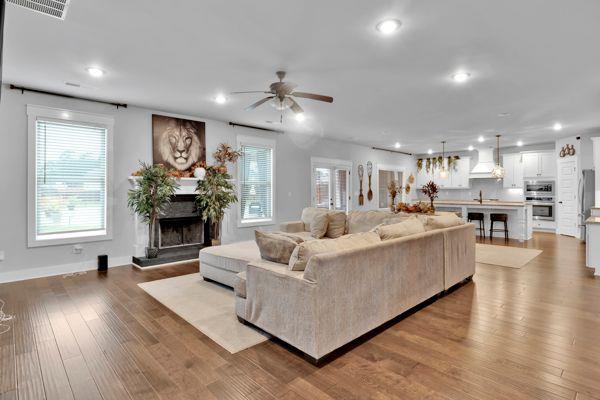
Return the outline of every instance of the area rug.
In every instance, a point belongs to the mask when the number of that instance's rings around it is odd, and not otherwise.
[[[241,324],[237,319],[235,311],[235,298],[232,290],[214,283],[205,282],[199,273],[186,275],[138,284],[138,286],[165,306],[185,320],[208,337],[231,353],[235,353],[268,340],[267,334],[260,332],[252,327]]]
[[[481,263],[512,268],[521,268],[540,254],[541,254],[543,250],[514,247],[483,244],[476,244],[476,262]]]

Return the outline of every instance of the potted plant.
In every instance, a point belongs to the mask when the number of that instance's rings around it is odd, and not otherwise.
[[[174,177],[170,176],[167,169],[162,164],[151,165],[141,162],[141,169],[135,175],[140,177],[137,183],[137,187],[128,191],[128,207],[134,212],[140,216],[143,222],[147,223],[149,228],[149,243],[146,249],[146,254],[147,258],[156,258],[158,255],[158,249],[154,246],[155,238],[155,228],[156,220],[169,204],[179,185]]]
[[[197,207],[201,212],[203,220],[211,222],[211,237],[213,245],[219,245],[221,241],[221,223],[226,209],[232,204],[238,201],[235,191],[234,185],[230,182],[231,177],[228,173],[226,163],[235,163],[241,155],[240,151],[235,150],[225,142],[218,145],[217,150],[213,155],[217,165],[211,166],[207,166],[205,176],[203,180],[199,180],[196,189],[196,203]]]
[[[388,183],[388,192],[391,198],[391,203],[390,208],[393,213],[395,210],[395,200],[398,193],[401,189],[398,185],[397,181],[393,180]]]
[[[421,190],[423,194],[424,194],[429,198],[430,202],[430,206],[432,211],[435,211],[434,203],[434,199],[438,197],[439,187],[439,186],[432,181],[429,181],[428,183],[423,186]]]

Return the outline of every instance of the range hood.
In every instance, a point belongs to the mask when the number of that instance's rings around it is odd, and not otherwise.
[[[494,148],[480,148],[482,149],[477,149],[478,153],[478,162],[475,166],[471,171],[469,177],[470,179],[485,178],[493,178],[492,173],[495,166],[494,157]]]

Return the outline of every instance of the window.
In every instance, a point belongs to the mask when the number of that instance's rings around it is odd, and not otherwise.
[[[240,213],[238,226],[248,226],[265,225],[274,223],[274,213],[273,209],[274,199],[274,150],[275,146],[273,141],[248,137],[238,137],[238,145],[242,152],[239,164],[238,184]]]
[[[312,203],[314,207],[345,211],[349,211],[350,187],[350,172],[352,167],[352,163],[348,161],[318,158],[311,158],[312,172]]]
[[[28,106],[29,130],[29,192],[28,196],[29,208],[29,247],[110,239],[109,175],[111,138],[113,118],[68,111]]]
[[[378,165],[378,189],[379,193],[378,198],[378,205],[380,209],[389,209],[392,202],[391,195],[389,194],[388,187],[391,182],[395,181],[397,186],[403,188],[404,181],[403,174],[403,168],[392,166]],[[404,201],[405,195],[404,190],[400,190],[394,200],[396,205],[399,202]]]

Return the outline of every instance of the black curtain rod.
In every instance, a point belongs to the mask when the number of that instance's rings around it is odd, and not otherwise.
[[[229,122],[229,125],[233,127],[241,127],[259,130],[283,134],[284,132],[283,130],[279,130],[261,127],[244,124],[239,123]]]
[[[392,152],[393,153],[403,154],[405,155],[412,156],[413,154],[414,153],[410,153],[396,150],[386,149],[387,148],[372,147],[372,149],[376,150]]]
[[[42,90],[30,88],[23,87],[10,84],[10,89],[15,90],[21,91],[21,93],[28,92],[38,93],[43,94],[57,96],[66,98],[83,100],[93,102],[111,105],[117,107],[127,108],[127,104],[123,103],[118,103],[100,100],[70,95],[61,93]]]

